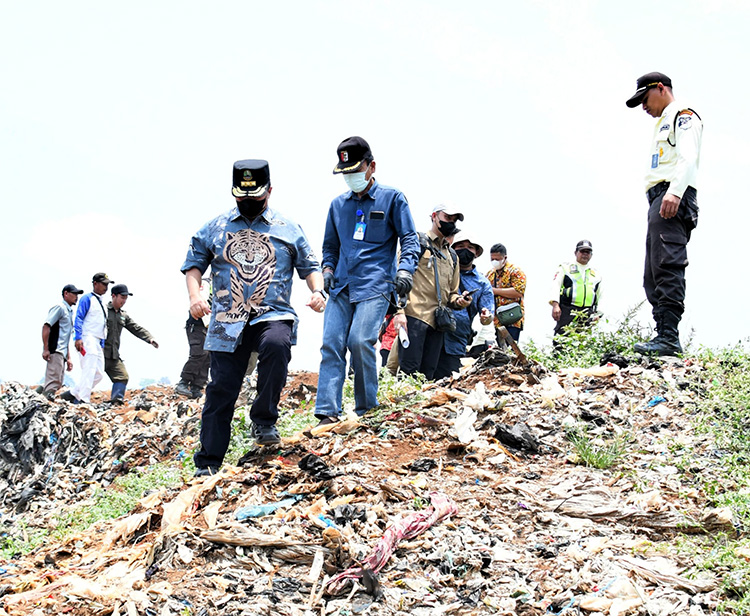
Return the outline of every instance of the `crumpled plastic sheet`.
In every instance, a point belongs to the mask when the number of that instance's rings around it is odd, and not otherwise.
[[[362,562],[362,566],[354,566],[336,575],[326,583],[326,592],[334,595],[342,593],[353,580],[360,580],[365,576],[372,573],[376,574],[385,566],[401,540],[414,538],[432,526],[445,518],[458,512],[457,505],[444,494],[435,492],[429,494],[431,506],[424,511],[418,512],[402,518],[387,528],[385,532],[372,551]]]

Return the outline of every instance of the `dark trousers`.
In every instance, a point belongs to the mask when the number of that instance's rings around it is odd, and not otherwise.
[[[577,324],[580,326],[586,326],[590,325],[592,316],[594,311],[594,307],[577,307],[570,305],[560,304],[561,313],[560,318],[557,322],[554,331],[554,336],[561,334],[565,328],[575,321],[577,316]]]
[[[189,345],[189,357],[184,366],[180,376],[180,380],[186,383],[191,384],[196,388],[203,389],[207,383],[210,364],[209,352],[204,349],[207,328],[200,322],[197,324],[190,324],[186,325],[186,332]]]
[[[401,371],[409,375],[419,372],[425,375],[426,379],[433,380],[443,344],[443,332],[438,331],[421,320],[407,316],[407,327],[410,343],[408,348],[403,348],[399,340],[399,359]]]
[[[434,379],[437,380],[449,376],[454,372],[460,371],[461,365],[461,356],[447,354],[444,347],[441,350],[437,366],[434,373]]]
[[[390,349],[381,348],[380,350],[381,362],[381,368],[385,367],[387,363],[389,354],[390,353]]]
[[[697,223],[698,210],[696,190],[690,187],[686,190],[680,203],[678,211],[674,217],[667,219],[662,218],[659,212],[668,184],[664,184],[662,189],[652,196],[648,213],[648,225],[644,274],[644,289],[648,300],[651,305],[655,320],[659,323],[658,314],[666,310],[680,316],[684,313],[685,285],[685,269],[688,265],[687,246],[693,229]]]
[[[105,358],[105,372],[113,383],[123,383],[127,384],[129,380],[129,375],[125,366],[121,359]]]
[[[250,412],[250,419],[257,425],[274,425],[278,417],[278,405],[281,393],[286,381],[291,352],[292,321],[268,321],[244,327],[242,339],[236,350],[230,353],[214,351],[210,353],[212,379],[206,390],[206,398],[202,413],[200,438],[201,448],[194,456],[196,467],[220,466],[229,445],[234,405],[239,394],[252,352],[258,351],[258,377],[257,395]]]

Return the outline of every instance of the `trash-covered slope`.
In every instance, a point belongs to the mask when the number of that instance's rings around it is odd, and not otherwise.
[[[237,467],[225,467],[219,475],[152,491],[128,514],[74,534],[54,533],[62,516],[122,475],[157,462],[178,461],[196,446],[200,406],[156,387],[130,394],[126,406],[54,404],[16,384],[5,385],[0,396],[2,512],[6,533],[48,531],[44,544],[31,553],[4,561],[0,590],[0,614],[291,614],[691,614],[715,613],[717,580],[687,574],[692,563],[680,560],[668,541],[679,532],[702,533],[733,529],[729,511],[708,509],[690,474],[711,472],[713,445],[708,435],[693,433],[691,381],[701,366],[678,360],[619,369],[615,366],[549,373],[539,365],[524,367],[497,361],[474,366],[459,378],[427,387],[420,400],[385,408],[361,422],[351,419],[309,439],[298,433],[273,449],[252,449]],[[621,444],[619,464],[600,470],[582,465],[569,438],[574,432],[595,450],[612,441]],[[287,391],[299,395],[312,382],[309,375],[296,375]],[[691,465],[680,465],[679,447],[691,452]]]

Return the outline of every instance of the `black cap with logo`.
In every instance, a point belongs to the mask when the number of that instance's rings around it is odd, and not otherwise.
[[[92,279],[92,282],[97,282],[105,284],[109,284],[114,282],[115,281],[109,279],[106,273],[102,272],[95,273]]]
[[[577,243],[576,248],[576,252],[580,250],[589,250],[593,251],[592,243],[588,240],[582,240]]]
[[[662,73],[658,72],[651,72],[640,77],[637,81],[637,91],[626,101],[626,105],[630,108],[638,107],[641,104],[646,93],[649,89],[661,83],[665,86],[670,88],[673,86],[670,78]]]
[[[373,156],[369,144],[362,137],[354,136],[346,139],[340,143],[337,149],[337,157],[338,161],[333,171],[334,174],[343,173],[348,173],[354,171],[366,160],[373,160]]]
[[[235,198],[258,198],[264,196],[271,184],[269,164],[266,160],[256,159],[248,159],[235,162],[233,168],[233,184],[232,193]]]

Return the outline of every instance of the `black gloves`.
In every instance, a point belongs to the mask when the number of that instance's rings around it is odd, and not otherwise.
[[[407,296],[413,287],[413,278],[412,274],[405,270],[398,270],[394,281],[396,294],[399,296]]]
[[[335,276],[333,270],[324,270],[323,273],[324,289],[326,293],[330,293],[330,290],[333,285]]]

